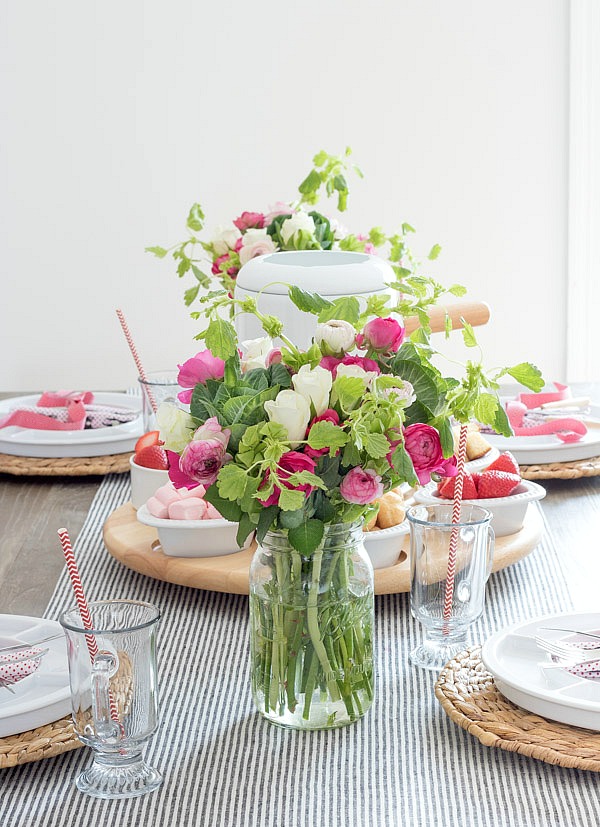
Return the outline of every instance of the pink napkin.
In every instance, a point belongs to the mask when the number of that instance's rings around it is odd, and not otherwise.
[[[39,655],[43,650],[38,647],[30,647],[32,648],[10,652],[0,653],[0,680],[6,680],[10,685],[21,680],[34,672],[38,669],[40,662],[40,658],[33,658],[34,655]],[[17,657],[21,658],[28,655],[31,659],[22,659],[16,660]]]
[[[554,435],[562,441],[570,443],[579,441],[587,432],[587,427],[583,422],[571,417],[563,417],[551,420],[542,419],[538,423],[534,413],[529,414],[525,404],[519,401],[513,401],[506,404],[506,412],[513,431],[516,436],[527,436]]]
[[[560,401],[567,399],[571,397],[571,392],[569,386],[557,382],[553,382],[557,392],[521,393],[518,397],[518,401],[523,404],[529,409],[538,407],[549,402]]]
[[[28,429],[68,431],[108,427],[131,421],[136,418],[138,412],[128,409],[94,404],[93,392],[62,391],[42,393],[35,406],[24,406],[14,410],[0,420],[0,428],[15,426]]]

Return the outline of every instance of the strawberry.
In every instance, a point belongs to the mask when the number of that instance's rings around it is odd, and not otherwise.
[[[478,487],[478,496],[483,499],[492,498],[497,498],[509,496],[520,483],[521,479],[519,475],[499,470],[487,470],[481,474]]]
[[[134,460],[135,464],[148,468],[159,470],[168,470],[169,466],[167,455],[164,449],[158,445],[148,445],[135,454]]]
[[[158,445],[160,441],[159,438],[159,431],[152,431],[144,434],[139,438],[135,445],[135,453],[136,455],[140,452],[145,448],[151,446]]]
[[[453,499],[456,477],[446,477],[438,486],[438,495],[447,499]],[[473,499],[477,498],[477,490],[471,474],[465,471],[463,486],[462,499]]]
[[[509,452],[505,451],[487,467],[486,471],[492,471],[494,470],[507,472],[513,474],[520,475],[520,468],[513,455]]]

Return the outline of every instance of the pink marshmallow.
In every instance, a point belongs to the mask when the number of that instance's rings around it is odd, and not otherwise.
[[[201,520],[205,514],[207,504],[201,499],[196,497],[192,498],[182,499],[172,503],[168,508],[168,515],[170,519],[177,520]]]
[[[207,509],[206,507],[206,512],[203,519],[222,519],[222,516],[212,504],[206,503]]]
[[[205,487],[203,485],[199,485],[191,489],[184,488],[178,489],[178,493],[181,499],[198,498],[202,499],[206,491]]]
[[[154,495],[161,503],[168,507],[172,503],[180,499],[179,493],[170,482],[158,488]]]
[[[160,501],[157,497],[153,496],[154,497],[149,498],[146,504],[148,510],[151,515],[157,518],[162,519],[167,519],[169,515],[167,506]]]

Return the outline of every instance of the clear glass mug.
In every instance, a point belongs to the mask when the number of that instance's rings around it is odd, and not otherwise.
[[[177,405],[177,395],[182,389],[177,382],[179,370],[167,370],[163,371],[148,372],[143,380],[140,376],[138,380],[142,391],[142,407],[144,430],[145,432],[157,430],[157,426],[153,403],[158,407],[166,400],[171,400]]]
[[[99,798],[111,799],[138,796],[156,789],[162,783],[162,776],[142,759],[142,748],[158,727],[158,695],[156,657],[156,634],[160,611],[152,604],[129,600],[108,600],[88,604],[93,628],[85,630],[78,610],[67,611],[59,618],[67,639],[73,723],[79,740],[94,750],[94,763],[78,777],[76,784],[80,791]]]
[[[459,523],[452,524],[453,505],[421,505],[411,507],[407,512],[410,528],[410,557],[411,579],[410,604],[413,615],[425,628],[425,639],[410,655],[410,662],[425,669],[438,670],[465,648],[468,627],[483,613],[486,584],[493,564],[494,534],[490,524],[493,515],[487,510],[475,505],[461,505]],[[448,594],[446,588],[449,554],[452,540],[456,547],[456,564],[453,590]]]

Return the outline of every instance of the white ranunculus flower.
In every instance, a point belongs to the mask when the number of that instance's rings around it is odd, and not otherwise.
[[[287,245],[289,241],[298,231],[302,230],[306,231],[312,235],[315,231],[315,224],[313,218],[305,212],[299,211],[284,221],[281,226],[280,232],[283,242]]]
[[[366,389],[370,388],[373,381],[378,375],[375,371],[365,371],[360,365],[349,365],[339,364],[336,373],[336,378],[343,376],[347,376],[360,378],[363,382]]]
[[[353,326],[348,321],[334,319],[327,322],[318,324],[316,329],[314,338],[315,342],[320,348],[323,354],[335,356],[345,355],[355,343],[356,332]]]
[[[337,218],[333,217],[334,218],[329,218],[330,223],[330,227],[333,233],[336,240],[340,240],[346,237],[350,232],[348,228],[340,222]]]
[[[173,451],[180,454],[186,446],[191,440],[193,432],[197,426],[190,414],[180,408],[173,402],[164,401],[158,408],[156,416],[158,426],[160,433],[160,440],[164,442],[164,449]]]
[[[400,402],[403,407],[410,407],[416,399],[416,395],[413,387],[410,382],[398,378],[399,387],[390,387],[380,391],[380,395],[385,398],[389,398],[393,396]]]
[[[219,256],[226,254],[230,249],[234,249],[235,245],[241,234],[237,227],[233,225],[225,227],[220,224],[215,230],[213,237],[211,241],[215,254]]]
[[[241,367],[243,372],[258,368],[266,368],[266,358],[273,347],[273,343],[270,337],[261,337],[251,340],[247,340],[242,342],[243,355],[241,359]]]
[[[295,390],[304,396],[308,403],[313,405],[315,410],[316,415],[321,415],[329,406],[329,398],[332,385],[332,376],[331,372],[319,366],[311,369],[310,365],[303,365],[300,369],[297,374],[293,376],[292,381]]]
[[[281,424],[286,430],[291,447],[295,448],[305,437],[310,417],[310,409],[309,404],[303,395],[291,389],[287,389],[279,392],[275,400],[265,402],[264,406],[270,421]]]
[[[276,252],[277,248],[272,239],[267,233],[266,229],[259,229],[253,228],[246,231],[242,237],[242,246],[239,252],[240,262],[243,265],[252,259],[260,255],[265,255],[274,252]]]

